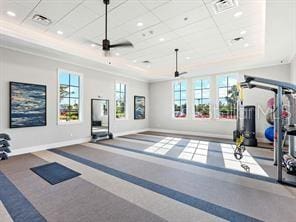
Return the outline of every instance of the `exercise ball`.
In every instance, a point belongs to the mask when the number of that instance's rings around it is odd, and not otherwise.
[[[271,109],[274,109],[275,102],[274,98],[270,98],[267,102],[267,107]]]
[[[270,127],[266,129],[265,132],[265,137],[271,142],[275,141],[274,140],[274,127]]]

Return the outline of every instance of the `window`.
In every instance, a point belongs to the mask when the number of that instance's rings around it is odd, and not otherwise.
[[[66,122],[74,122],[81,121],[81,111],[80,107],[81,101],[81,77],[79,74],[63,70],[59,70],[58,74],[59,78],[59,122],[61,123]]]
[[[126,84],[120,83],[116,83],[115,95],[116,99],[116,118],[118,119],[122,119],[126,118]]]
[[[209,118],[210,116],[210,80],[206,79],[202,79],[204,80],[198,80],[194,81],[194,110],[195,118]]]
[[[217,77],[218,94],[219,110],[219,118],[224,119],[235,119],[237,114],[237,100],[238,96],[237,81],[237,76],[235,75],[228,75],[224,76],[221,76]]]
[[[177,118],[186,118],[187,114],[187,84],[185,80],[180,81],[174,82],[174,117]]]

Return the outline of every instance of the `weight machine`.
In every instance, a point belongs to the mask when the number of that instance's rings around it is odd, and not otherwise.
[[[295,155],[296,155],[295,149],[296,123],[296,100],[293,94],[296,94],[296,85],[290,83],[273,80],[262,78],[250,76],[244,76],[245,81],[241,83],[241,87],[252,89],[253,88],[257,88],[274,92],[275,100],[275,123],[274,127],[275,131],[274,156],[274,164],[277,165],[277,181],[280,183],[289,185],[296,186],[296,184],[286,181],[283,177],[282,169],[283,167],[283,161],[286,166],[288,171],[287,164],[292,164],[293,167],[293,161],[296,165]],[[290,114],[289,122],[288,126],[283,127],[283,120],[282,116],[283,104],[283,95],[287,96],[289,104],[288,111]],[[289,137],[289,149],[288,153],[290,162],[287,162],[287,157],[286,154],[284,159],[283,157],[283,149],[285,140],[288,135]]]

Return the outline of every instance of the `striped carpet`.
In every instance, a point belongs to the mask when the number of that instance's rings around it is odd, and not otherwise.
[[[249,148],[244,159],[238,162],[232,158],[232,144],[211,142],[193,138],[183,138],[179,136],[147,134],[136,134],[118,138],[93,144],[88,143],[13,157],[6,161],[0,161],[0,221],[31,221],[118,221],[122,222],[143,221],[287,221],[295,221],[296,188],[279,185],[275,181],[275,169],[272,165],[272,152],[265,149]],[[56,185],[51,185],[29,169],[49,162],[57,162],[81,174],[80,176]]]

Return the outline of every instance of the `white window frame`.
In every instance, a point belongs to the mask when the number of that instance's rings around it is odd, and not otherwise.
[[[237,84],[239,81],[239,73],[223,73],[225,74],[216,75],[215,79],[216,95],[216,107],[214,115],[216,120],[223,121],[236,121],[236,118],[232,119],[222,118],[220,118],[219,99],[219,91],[218,78],[221,77],[230,76],[234,76],[237,80]]]
[[[128,112],[129,114],[128,109],[128,86],[127,82],[123,81],[115,81],[114,88],[114,105],[115,103],[114,108],[114,119],[118,121],[127,120],[128,120]],[[117,118],[116,115],[116,84],[125,84],[125,117],[123,118]]]
[[[65,69],[58,68],[57,73],[57,83],[58,81],[57,90],[57,114],[58,120],[57,118],[58,125],[66,125],[79,124],[83,123],[83,112],[84,102],[83,97],[84,99],[83,90],[83,74],[79,73],[75,71],[72,71]],[[74,75],[78,75],[79,77],[79,120],[64,121],[60,120],[60,72],[66,72]]]
[[[212,104],[213,100],[212,91],[213,84],[212,83],[212,79],[208,76],[206,77],[201,77],[192,79],[192,97],[192,116],[193,120],[207,120],[212,119]],[[199,118],[195,117],[195,82],[199,80],[208,80],[210,84],[209,93],[209,101],[210,99],[209,108],[209,117],[207,118]]]
[[[189,89],[188,91],[188,83],[187,79],[179,79],[181,80],[176,80],[172,82],[171,86],[172,100],[172,118],[175,120],[187,120],[188,118],[189,113],[188,112],[188,104],[189,106],[188,101],[189,101],[188,98],[189,94],[188,93]],[[181,82],[184,81],[186,82],[186,117],[178,118],[175,117],[175,83]]]

